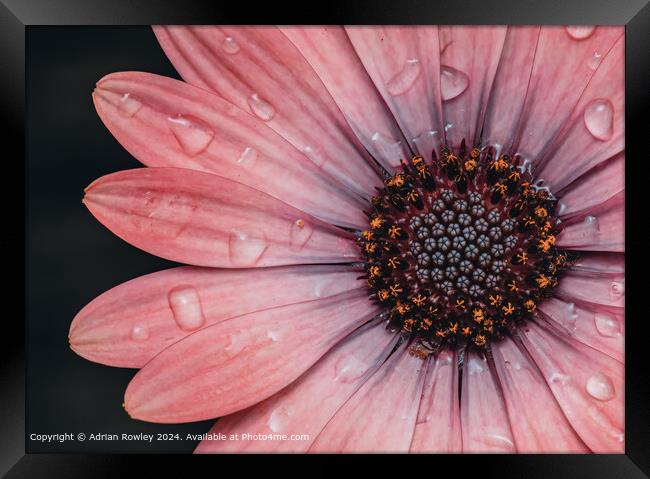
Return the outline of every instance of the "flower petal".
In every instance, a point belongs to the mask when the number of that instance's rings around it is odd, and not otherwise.
[[[555,298],[550,298],[540,304],[539,309],[549,320],[553,321],[567,333],[579,341],[621,362],[624,360],[624,335],[625,323],[622,311],[616,312],[590,304],[591,309]]]
[[[356,328],[371,318],[378,310],[368,299],[365,291],[361,289],[336,296],[251,313],[222,322],[200,330],[167,348],[148,363],[132,380],[125,393],[125,407],[133,418],[154,422],[171,423],[196,421],[227,415],[246,408],[267,398],[295,380],[332,347]]]
[[[316,219],[272,197],[244,185],[218,176],[191,170],[172,168],[140,168],[107,175],[95,181],[87,188],[84,202],[95,217],[117,235],[137,247],[161,257],[194,265],[224,267],[245,267],[308,263],[331,263],[348,261],[358,256],[358,250],[348,234]]]
[[[520,453],[544,453],[548,452],[567,453],[585,453],[589,451],[567,421],[543,377],[528,355],[522,352],[513,340],[507,338],[502,341],[493,343],[492,351],[496,368],[500,381],[517,450]]]
[[[619,253],[596,252],[592,253],[584,252],[571,266],[571,271],[575,274],[594,277],[605,276],[623,276],[625,269],[625,258],[623,254]]]
[[[545,184],[555,190],[559,190],[595,166],[621,152],[624,148],[624,38],[622,27],[618,27],[619,38],[609,52],[601,52],[604,58],[586,87],[573,111],[553,145],[549,147],[545,157],[541,159],[539,177],[544,178]]]
[[[471,453],[488,452],[515,452],[515,446],[505,406],[498,382],[486,359],[478,356],[473,350],[466,353],[463,369],[461,403],[461,418],[463,451]]]
[[[425,380],[423,394],[419,408],[418,416],[413,437],[410,448],[410,452],[462,452],[462,444],[458,389],[458,363],[456,354],[452,351],[442,351],[436,358],[435,363],[429,364]]]
[[[509,26],[507,32],[501,55],[497,69],[485,119],[483,133],[483,144],[499,145],[506,151],[511,151],[514,135],[520,122],[529,82],[540,30],[540,26]]]
[[[219,419],[211,429],[209,433],[226,435],[237,434],[242,438],[247,434],[258,434],[269,438],[265,440],[241,440],[237,441],[203,440],[194,452],[200,453],[235,452],[306,452],[309,447],[328,421],[345,402],[384,361],[395,345],[394,336],[388,333],[381,324],[370,324],[368,328],[361,328],[336,346],[301,377],[272,397],[248,409]],[[290,438],[297,435],[305,435],[305,439]]]
[[[625,214],[624,209],[624,190],[605,202],[590,210],[588,216],[584,216],[580,222],[579,218],[571,218],[572,223],[567,225],[557,238],[557,245],[564,248],[591,251],[623,252],[625,248],[624,227]]]
[[[400,159],[410,158],[410,151],[401,131],[358,57],[343,28],[339,26],[307,27],[279,27],[283,32],[301,52],[319,76],[343,113],[354,132],[369,152],[387,169],[400,166]]]
[[[359,57],[408,140],[412,150],[428,157],[433,149],[441,144],[443,136],[443,128],[440,92],[438,30],[436,26],[392,26],[386,27],[363,26],[359,27],[346,27],[346,31]]]
[[[514,148],[525,157],[534,161],[539,158],[543,151],[551,145],[553,139],[572,112],[581,95],[592,76],[597,66],[595,54],[605,55],[624,31],[621,27],[600,26],[587,38],[575,39],[564,26],[545,26],[541,31],[536,52],[522,118]]]
[[[572,273],[568,273],[561,280],[556,290],[556,295],[561,298],[567,301],[574,301],[578,303],[587,303],[587,305],[602,305],[611,308],[623,308],[625,299],[624,276],[622,275],[611,277],[592,278]]]
[[[425,374],[425,363],[420,359],[408,353],[406,345],[402,345],[381,367],[341,408],[322,431],[310,448],[310,452],[408,452],[416,420]]]
[[[373,171],[370,157],[351,130],[337,106],[311,67],[289,40],[276,27],[156,26],[154,31],[163,49],[186,82],[213,91],[240,108],[258,117],[310,158],[319,167],[333,176],[350,189],[363,196],[371,196],[374,187],[381,184],[379,177]]]
[[[522,340],[526,348],[541,371],[567,418],[584,443],[595,453],[620,453],[624,452],[623,410],[624,388],[623,377],[624,369],[621,363],[564,335],[560,336],[549,327],[531,321],[523,331]]]
[[[357,280],[358,273],[349,267],[340,265],[317,265],[247,269],[220,269],[189,267],[175,268],[143,276],[119,285],[94,299],[78,313],[72,323],[69,336],[72,349],[86,359],[114,366],[140,368],[166,347],[187,336],[196,330],[239,315],[268,308],[327,297],[362,286]]]
[[[624,165],[626,156],[622,153],[613,158],[594,167],[590,171],[568,186],[565,194],[561,195],[559,206],[559,213],[563,219],[583,213],[588,212],[593,208],[605,202],[624,190],[625,186]]]
[[[147,166],[188,168],[216,174],[242,183],[264,192],[326,221],[345,226],[364,227],[366,220],[360,209],[364,205],[359,198],[338,186],[336,180],[325,173],[260,120],[241,110],[217,96],[183,82],[152,74],[135,72],[122,72],[108,75],[99,81],[93,97],[97,111],[108,129],[127,150]]]
[[[458,147],[464,138],[470,146],[478,145],[491,90],[506,36],[506,26],[474,26],[468,27],[448,26],[440,28],[440,37],[441,87],[446,139],[448,144],[453,147]]]

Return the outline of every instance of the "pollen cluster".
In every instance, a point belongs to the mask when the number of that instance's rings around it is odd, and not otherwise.
[[[554,215],[557,202],[547,189],[534,184],[531,175],[518,156],[497,155],[494,148],[474,148],[467,152],[463,144],[457,153],[444,148],[439,159],[434,155],[430,163],[420,156],[414,156],[408,163],[403,161],[400,170],[385,179],[385,187],[372,198],[372,208],[368,212],[369,228],[360,234],[359,243],[366,260],[367,283],[372,295],[382,306],[392,327],[418,339],[416,353],[426,355],[445,344],[463,342],[482,347],[509,334],[535,311],[539,303],[551,293],[571,258],[556,246],[556,237],[562,227]]]

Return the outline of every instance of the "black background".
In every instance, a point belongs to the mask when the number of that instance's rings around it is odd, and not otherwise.
[[[27,434],[82,433],[179,433],[183,440],[143,442],[133,441],[72,441],[48,443],[27,440],[27,452],[191,452],[198,443],[184,440],[186,434],[207,432],[213,421],[179,425],[159,425],[132,420],[122,407],[123,393],[135,370],[109,367],[90,362],[78,356],[69,348],[67,336],[71,320],[85,304],[106,290],[129,279],[174,265],[143,252],[122,241],[96,221],[81,203],[84,188],[98,177],[112,172],[143,166],[121,147],[104,126],[95,111],[91,96],[96,80],[113,71],[139,70],[180,78],[161,50],[150,27],[29,27],[27,35],[27,220],[27,368]]]

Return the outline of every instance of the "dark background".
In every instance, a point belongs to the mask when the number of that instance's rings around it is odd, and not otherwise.
[[[96,80],[113,71],[139,70],[180,78],[162,52],[150,27],[29,27],[27,31],[27,123],[27,194],[26,215],[27,237],[27,369],[27,452],[192,452],[197,442],[181,440],[144,442],[100,441],[42,443],[29,440],[29,434],[82,433],[179,433],[183,439],[186,433],[204,433],[210,428],[212,421],[179,425],[161,425],[132,420],[122,407],[123,393],[135,370],[109,367],[87,361],[74,353],[68,346],[68,330],[73,317],[91,299],[114,286],[132,278],[168,267],[174,264],[143,252],[120,240],[95,220],[81,203],[84,188],[97,178],[108,173],[143,166],[123,149],[104,126],[95,112],[91,97]]]

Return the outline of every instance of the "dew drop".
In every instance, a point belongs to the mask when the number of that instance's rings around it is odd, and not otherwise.
[[[231,263],[235,266],[243,267],[248,266],[252,266],[256,264],[264,252],[267,246],[263,233],[242,229],[230,231],[229,242],[229,255]]]
[[[134,116],[142,107],[142,103],[135,97],[129,93],[126,93],[120,98],[118,106],[118,111],[124,116],[130,118]]]
[[[353,355],[346,355],[338,360],[335,365],[335,381],[348,384],[353,382],[360,378],[365,373],[367,369],[366,365],[356,357]]]
[[[275,113],[275,109],[271,104],[264,100],[259,97],[257,93],[253,93],[248,99],[248,102],[252,112],[259,118],[264,121],[270,121],[274,117]]]
[[[190,156],[195,156],[205,151],[214,138],[214,131],[197,121],[180,115],[175,117],[169,117],[168,120],[170,128],[182,149]]]
[[[568,375],[557,372],[550,374],[549,380],[551,383],[563,386],[569,383],[570,382],[570,378]]]
[[[621,329],[619,321],[615,318],[609,315],[601,313],[595,313],[594,318],[595,325],[598,332],[601,336],[606,337],[618,337],[621,333]]]
[[[240,51],[240,47],[236,40],[229,36],[224,39],[224,40],[222,44],[222,47],[225,52],[232,55],[237,53]]]
[[[485,369],[482,361],[474,358],[473,358],[468,361],[467,365],[468,371],[469,374],[472,375],[484,372]]]
[[[303,219],[298,219],[291,224],[290,235],[290,246],[293,251],[300,251],[306,244],[309,240],[313,233],[313,227],[307,222]]]
[[[586,389],[589,395],[598,400],[605,401],[612,399],[614,397],[615,393],[614,385],[609,377],[601,373],[596,373],[587,380]]]
[[[595,138],[601,141],[607,141],[613,136],[613,106],[610,100],[606,99],[595,99],[586,106],[583,117],[586,128]]]
[[[139,325],[134,325],[131,331],[131,338],[135,341],[144,341],[148,339],[149,337],[149,332],[147,328],[143,326]]]
[[[230,334],[229,339],[229,344],[223,349],[230,358],[234,357],[246,347],[250,341],[250,334],[247,330],[243,330]]]
[[[292,416],[293,412],[293,408],[290,406],[282,406],[274,410],[273,410],[269,417],[268,426],[273,433],[281,433],[286,427],[286,423],[288,419]]]
[[[441,65],[440,69],[441,77],[441,83],[440,85],[442,100],[447,101],[457,97],[467,89],[469,85],[469,77],[463,72],[449,66]]]
[[[567,303],[565,307],[564,315],[564,319],[565,325],[575,330],[575,324],[578,318],[578,313],[577,315],[575,304],[573,303]]]
[[[370,137],[376,151],[381,157],[389,159],[400,159],[402,155],[401,141],[385,136],[378,132],[376,132]]]
[[[592,35],[595,30],[596,26],[584,26],[565,26],[566,32],[573,38],[577,40],[583,40],[587,38]]]
[[[611,283],[609,291],[610,293],[610,297],[613,299],[620,299],[625,293],[625,288],[624,281],[622,280],[620,281],[615,281]]]
[[[196,330],[205,324],[206,320],[203,311],[202,306],[198,292],[194,287],[188,286],[179,286],[174,288],[169,292],[168,297],[169,304],[176,322],[181,329],[188,331]]]
[[[422,130],[416,137],[412,138],[412,142],[417,148],[419,153],[424,155],[429,154],[435,148],[436,150],[439,146],[440,140],[438,135],[438,131],[434,130]]]
[[[386,86],[389,93],[394,96],[398,96],[407,92],[414,84],[421,73],[421,66],[418,59],[410,59],[405,62],[405,64],[403,68],[387,82]]]
[[[557,207],[556,214],[560,216],[567,210],[567,206],[566,203],[561,200],[560,200],[557,205]]]
[[[271,339],[274,342],[276,342],[280,340],[282,336],[281,337],[281,332],[277,330],[270,330],[268,331],[267,332],[267,337]]]
[[[237,164],[245,168],[249,169],[253,167],[257,161],[258,157],[258,153],[257,150],[251,147],[246,147],[241,154],[238,160],[237,159]]]
[[[322,152],[318,149],[312,147],[308,145],[303,148],[304,153],[308,158],[308,159],[319,167],[323,167],[322,166],[325,162],[325,158],[323,157]]]
[[[589,67],[593,70],[596,70],[600,64],[603,55],[598,52],[594,52],[594,53],[590,58],[587,63]]]

